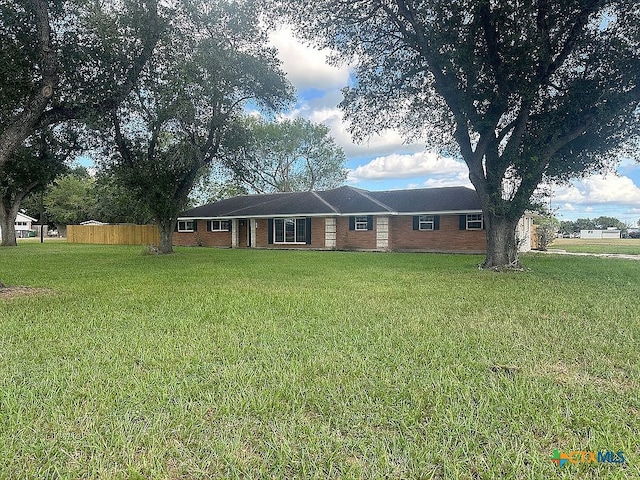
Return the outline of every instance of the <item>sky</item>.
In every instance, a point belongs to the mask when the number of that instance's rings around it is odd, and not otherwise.
[[[354,143],[338,106],[342,98],[341,89],[348,84],[351,72],[348,66],[337,67],[329,64],[326,58],[330,52],[314,49],[297,40],[289,27],[281,27],[270,34],[270,44],[278,50],[278,55],[289,80],[297,89],[298,99],[296,105],[283,115],[289,118],[301,117],[329,126],[335,140],[343,149],[347,158],[348,184],[368,190],[382,190],[450,186],[472,186],[468,177],[468,170],[464,162],[451,158],[442,157],[425,149],[424,145],[417,143],[406,143],[396,131],[386,131],[362,144]],[[575,180],[566,185],[552,187],[551,208],[556,210],[556,217],[563,220],[612,216],[635,227],[640,219],[640,165],[628,159],[621,159],[619,166],[611,173],[591,176],[581,180]]]

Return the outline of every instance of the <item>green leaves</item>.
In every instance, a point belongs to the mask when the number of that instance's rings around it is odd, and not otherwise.
[[[230,153],[225,160],[228,167],[232,170],[237,181],[258,193],[275,192],[322,190],[337,187],[346,181],[345,158],[344,153],[331,137],[328,127],[302,119],[268,122],[251,117],[243,121],[239,127],[243,139]],[[233,130],[233,137],[238,138],[237,130]]]
[[[160,236],[166,244],[160,250],[170,252],[173,223],[185,205],[194,183],[204,170],[220,159],[230,125],[241,115],[248,102],[270,111],[281,108],[291,100],[292,88],[285,78],[273,51],[266,46],[266,36],[259,24],[257,12],[252,3],[186,1],[175,3],[170,22],[151,58],[142,71],[135,88],[113,115],[112,143],[117,147],[117,154],[108,157],[104,162],[135,197],[146,204],[165,235]]]
[[[422,137],[429,148],[450,149],[453,142],[470,169],[470,178],[480,196],[485,214],[500,209],[511,217],[521,216],[541,179],[563,180],[613,164],[621,149],[640,140],[640,47],[640,13],[634,0],[555,1],[483,0],[364,0],[357,3],[332,0],[287,4],[275,1],[307,38],[336,51],[340,60],[354,64],[355,77],[341,104],[355,137],[360,140],[387,128],[396,128],[413,140]]]
[[[65,225],[78,224],[83,221],[92,220],[91,215],[95,206],[96,199],[93,194],[94,180],[89,177],[80,177],[72,174],[68,174],[59,178],[48,193],[45,200],[45,204],[49,218],[55,225]]]

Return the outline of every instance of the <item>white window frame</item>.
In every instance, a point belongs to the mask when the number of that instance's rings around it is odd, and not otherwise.
[[[282,218],[273,218],[273,244],[306,244],[306,235],[307,221],[306,217],[282,217]],[[294,241],[287,241],[287,234],[286,225],[291,222],[293,223],[293,237]],[[278,222],[282,222],[282,240],[278,240],[277,235],[277,226]],[[299,240],[300,236],[302,236],[303,240]]]
[[[421,231],[430,231],[435,229],[435,215],[419,215],[418,220],[418,229]]]
[[[213,232],[226,232],[230,231],[230,226],[231,224],[229,220],[209,220],[210,226],[209,224],[210,230],[208,231]],[[223,228],[223,223],[226,223],[226,228]],[[216,222],[217,224],[217,228],[215,228]]]
[[[187,233],[194,232],[194,224],[195,220],[185,220],[181,221],[178,221],[178,232],[183,233]],[[191,227],[189,229],[189,225],[190,223]]]
[[[368,217],[366,216],[355,216],[354,221],[354,230],[357,231],[368,231]]]
[[[483,230],[484,224],[483,214],[466,214],[466,226],[467,230]]]

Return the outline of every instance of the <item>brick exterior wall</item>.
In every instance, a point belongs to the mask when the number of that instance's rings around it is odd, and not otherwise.
[[[440,230],[428,231],[413,230],[413,216],[388,216],[388,243],[387,250],[404,251],[449,252],[482,253],[486,252],[486,232],[482,230],[459,230],[459,215],[440,215]],[[363,231],[349,230],[349,216],[335,217],[335,248],[339,250],[377,250],[380,239],[377,230],[378,223],[374,217],[373,230]],[[313,249],[332,248],[326,246],[325,239],[326,228],[325,217],[311,217],[311,244],[268,244],[268,219],[256,219],[255,242],[254,248]],[[197,232],[174,232],[173,243],[178,246],[232,247],[232,232],[207,232],[206,220],[197,220]],[[239,248],[246,247],[246,229],[241,229],[238,244]],[[246,225],[250,224],[247,218]]]
[[[376,232],[376,222],[374,216],[373,230],[363,231],[349,230],[349,217],[347,216],[336,218],[336,248],[340,250],[376,250],[377,243]]]
[[[486,232],[482,230],[459,230],[459,215],[440,215],[440,230],[426,231],[413,230],[413,216],[399,216],[390,218],[390,249],[399,251],[459,252],[474,253],[484,253],[486,249]]]
[[[178,246],[196,246],[219,247],[225,247],[230,248],[232,244],[231,237],[231,231],[221,232],[207,232],[207,220],[197,220],[197,232],[174,232],[173,237],[173,245]]]

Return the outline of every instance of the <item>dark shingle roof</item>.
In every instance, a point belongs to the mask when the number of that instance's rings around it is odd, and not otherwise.
[[[185,211],[180,217],[185,218],[265,217],[270,216],[295,215],[384,214],[455,212],[480,211],[481,207],[476,191],[465,187],[455,187],[371,192],[349,186],[344,186],[332,190],[317,192],[295,192],[240,196],[222,200]]]
[[[411,213],[426,212],[439,212],[458,211],[481,210],[479,198],[475,190],[464,187],[443,187],[441,188],[433,188],[387,191],[369,192],[370,196],[387,205],[395,212]]]
[[[328,191],[317,192],[327,203],[334,207],[335,212],[346,214],[363,213],[372,213],[389,212],[391,211],[387,206],[382,204],[371,197],[368,191],[348,186],[344,186]]]

